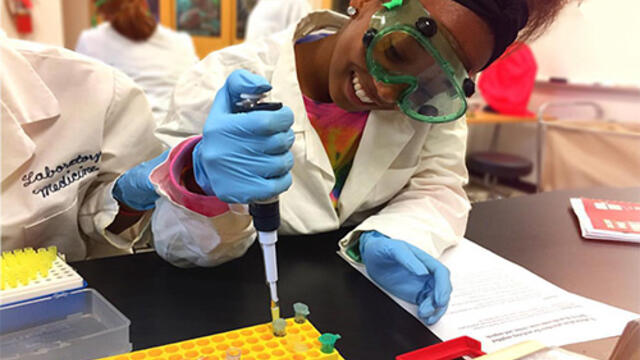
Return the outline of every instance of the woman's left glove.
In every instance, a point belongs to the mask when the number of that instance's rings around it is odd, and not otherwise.
[[[120,202],[131,208],[142,211],[154,208],[155,202],[159,197],[149,179],[149,175],[155,167],[166,160],[169,150],[167,150],[159,156],[146,162],[141,163],[127,171],[118,178],[112,192],[113,196]]]
[[[449,270],[440,262],[425,252],[403,241],[392,239],[376,231],[370,231],[362,234],[359,239],[359,248],[362,259],[368,273],[374,281],[395,296],[417,305],[419,318],[428,325],[436,323],[446,312],[452,289]]]

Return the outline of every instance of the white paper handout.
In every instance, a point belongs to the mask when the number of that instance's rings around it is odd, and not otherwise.
[[[617,308],[570,293],[548,282],[527,270],[504,259],[464,238],[456,247],[446,251],[440,259],[450,270],[453,289],[448,311],[437,324],[427,327],[443,341],[466,335],[482,342],[484,352],[492,352],[528,340],[537,340],[548,346],[558,346],[621,335],[626,323],[640,316]],[[402,307],[417,318],[417,307],[387,293]],[[363,266],[350,263],[368,278]]]

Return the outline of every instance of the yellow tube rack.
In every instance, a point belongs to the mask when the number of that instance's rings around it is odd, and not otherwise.
[[[336,350],[329,354],[320,352],[321,345],[318,338],[321,334],[308,320],[301,324],[296,323],[293,318],[287,319],[286,333],[285,337],[277,337],[273,335],[273,330],[270,323],[258,325],[176,343],[109,357],[101,360],[226,360],[227,350],[234,348],[241,349],[242,355],[240,360],[345,360]]]
[[[46,278],[57,256],[57,250],[54,245],[46,249],[42,248],[36,251],[32,248],[18,249],[11,251],[3,251],[0,257],[0,290],[7,290],[28,285],[39,278]]]

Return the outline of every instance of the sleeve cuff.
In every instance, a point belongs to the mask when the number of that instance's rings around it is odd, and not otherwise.
[[[209,217],[214,217],[220,215],[229,211],[229,205],[214,196],[208,196],[194,193],[189,191],[181,182],[181,177],[184,169],[191,167],[192,161],[192,151],[202,138],[200,135],[186,139],[180,143],[171,150],[167,159],[152,171],[150,179],[157,191],[168,198],[173,202],[201,215]]]

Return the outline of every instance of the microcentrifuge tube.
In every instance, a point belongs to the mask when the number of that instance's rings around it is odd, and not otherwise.
[[[227,349],[226,356],[225,360],[241,360],[241,355],[242,353],[241,349],[234,347],[230,347],[232,348]]]
[[[302,353],[308,351],[310,347],[307,343],[304,342],[304,337],[299,334],[289,333],[286,338],[287,346],[288,350],[294,353]]]
[[[306,304],[298,302],[293,305],[295,315],[294,320],[297,323],[303,323],[305,322],[307,317],[310,313],[309,308]]]
[[[326,333],[321,335],[318,339],[320,341],[321,345],[321,352],[328,354],[333,352],[334,350],[335,343],[337,340],[341,338],[342,337],[338,334],[337,334]]]
[[[286,320],[285,320],[281,318],[277,318],[279,319],[275,319],[272,323],[273,331],[274,335],[280,337],[284,337],[286,334]]]

